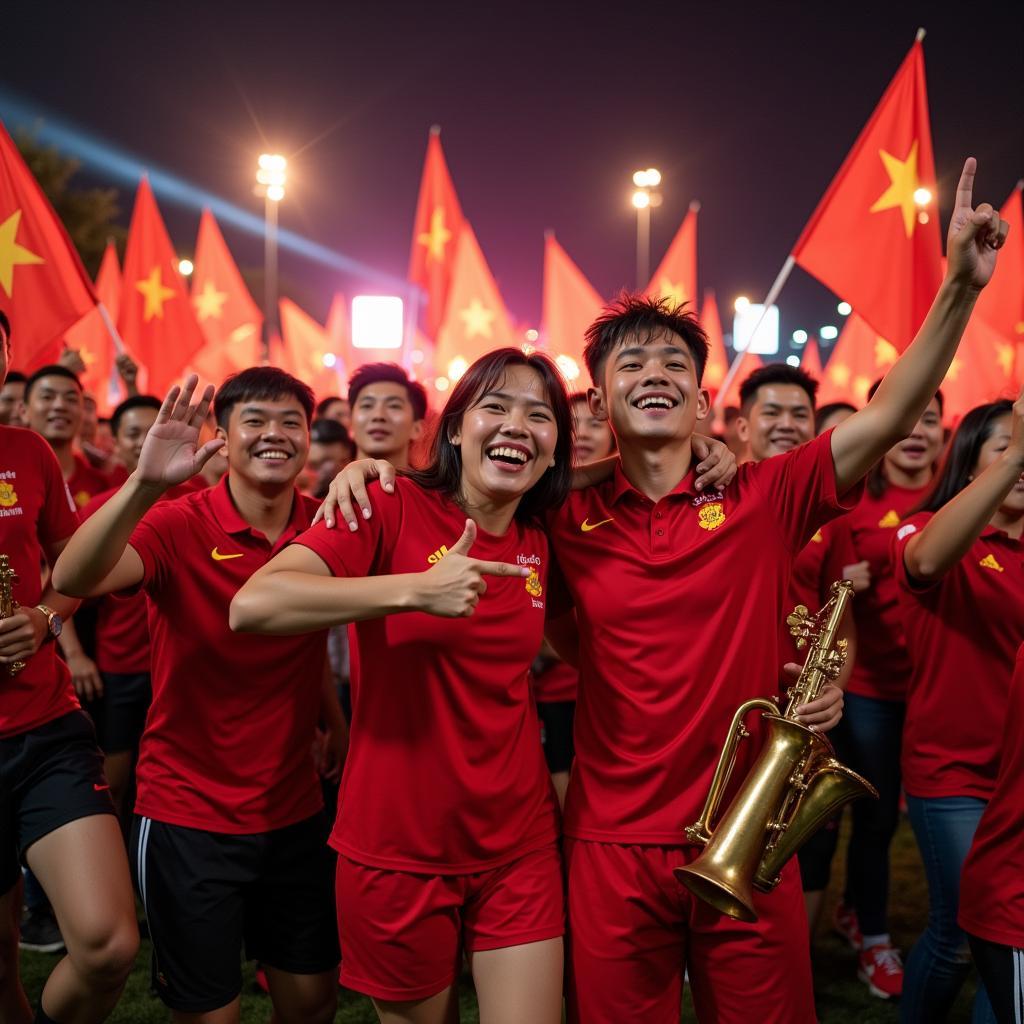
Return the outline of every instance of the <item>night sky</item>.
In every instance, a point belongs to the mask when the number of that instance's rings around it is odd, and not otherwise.
[[[250,191],[256,155],[266,147],[290,156],[289,192],[281,209],[282,225],[397,276],[406,272],[415,202],[429,126],[437,122],[456,187],[513,315],[529,325],[540,317],[543,231],[550,227],[601,293],[609,296],[635,276],[635,216],[629,202],[631,172],[653,164],[662,170],[664,203],[653,215],[652,267],[656,265],[693,198],[701,199],[700,284],[716,288],[723,308],[739,293],[761,297],[922,25],[943,222],[964,156],[975,155],[980,163],[977,198],[1002,203],[1024,170],[1024,6],[978,3],[955,10],[933,4],[738,5],[548,4],[74,3],[9,4],[0,83],[23,99],[235,203],[262,210]],[[784,332],[838,322],[830,294],[798,270],[781,298]],[[321,319],[335,287],[353,295],[361,283],[284,252],[281,271]],[[193,247],[199,212],[161,204],[176,244],[185,251]],[[241,265],[261,264],[260,240],[225,230]],[[130,215],[131,193],[121,193],[122,220]]]

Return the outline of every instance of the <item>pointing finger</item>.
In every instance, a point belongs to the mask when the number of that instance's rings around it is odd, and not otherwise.
[[[486,575],[501,576],[507,577],[511,576],[523,578],[529,576],[531,572],[530,567],[514,565],[509,563],[485,561],[474,562],[474,568],[479,572]]]
[[[965,162],[963,170],[957,187],[955,204],[955,208],[971,208],[973,204],[973,190],[977,164],[976,158],[968,157]]]

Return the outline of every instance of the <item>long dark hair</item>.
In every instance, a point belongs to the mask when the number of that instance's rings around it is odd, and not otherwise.
[[[868,472],[865,479],[866,490],[872,498],[877,499],[883,496],[889,488],[890,483],[884,471],[885,456],[874,464]],[[944,412],[944,398],[941,388],[935,392],[934,399],[939,405],[940,422]],[[868,402],[873,397],[881,383],[881,379],[877,379],[871,386],[867,394]]]
[[[941,465],[931,489],[919,505],[907,515],[923,511],[934,512],[939,510],[968,485],[973,474],[982,447],[992,437],[997,420],[1012,413],[1013,403],[1006,398],[974,408],[963,417],[950,442],[947,454]]]
[[[515,519],[528,522],[565,501],[570,489],[573,434],[572,417],[564,381],[554,362],[539,351],[527,355],[517,348],[505,347],[486,354],[475,361],[460,378],[447,401],[435,426],[430,449],[430,462],[424,469],[410,471],[404,474],[425,489],[440,490],[459,505],[465,504],[461,488],[462,461],[460,449],[450,438],[460,430],[464,413],[484,394],[500,387],[510,367],[523,366],[534,370],[541,376],[553,411],[557,432],[554,466],[546,471],[537,483],[524,494],[516,510]]]

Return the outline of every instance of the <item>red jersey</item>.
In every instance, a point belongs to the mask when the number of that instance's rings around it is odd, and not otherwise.
[[[231,632],[228,623],[229,604],[242,583],[308,526],[318,504],[295,491],[290,522],[274,545],[244,520],[232,501],[227,476],[215,487],[156,504],[141,521],[129,540],[144,564],[143,588],[152,604],[150,623],[153,698],[140,748],[136,812],[156,820],[226,834],[258,833],[284,827],[314,815],[323,804],[310,749],[318,720],[326,654],[326,630],[300,636],[261,636]]]
[[[68,489],[78,509],[84,508],[93,497],[109,489],[111,485],[109,478],[100,471],[96,469],[80,454],[75,451],[74,456],[75,467],[67,482]]]
[[[902,488],[889,484],[881,497],[874,497],[866,491],[858,506],[836,524],[839,529],[848,532],[856,555],[854,562],[868,561],[872,583],[867,590],[857,594],[852,606],[857,632],[857,657],[847,688],[849,692],[869,698],[898,701],[904,701],[912,667],[905,640],[896,581],[891,558],[893,537],[904,516],[922,500],[930,485],[915,489]]]
[[[611,480],[571,494],[564,506],[548,515],[552,544],[578,615],[580,635],[580,682],[575,728],[576,756],[566,804],[565,832],[576,838],[616,843],[686,844],[682,829],[698,817],[733,714],[743,700],[776,694],[781,621],[788,612],[788,584],[796,556],[824,522],[850,507],[837,496],[829,432],[783,455],[740,466],[735,480],[721,492],[697,494],[692,469],[669,495],[655,503],[634,488],[618,466]],[[750,716],[755,738],[742,746],[734,778],[738,784],[758,750],[760,729]]]
[[[988,799],[995,785],[1010,683],[1017,651],[1024,638],[1024,544],[988,526],[964,557],[936,584],[922,585],[910,580],[904,562],[904,550],[911,537],[929,521],[933,513],[914,515],[896,531],[892,555],[907,646],[913,665],[908,688],[902,752],[902,769],[905,791],[917,797],[973,796]]]
[[[960,892],[958,922],[963,929],[985,940],[1017,948],[1024,948],[1024,778],[1024,646],[1018,652],[1006,716],[997,780],[988,805],[981,818],[963,869]]]
[[[530,577],[487,577],[487,589],[471,618],[448,619],[423,613],[396,614],[355,624],[359,671],[353,695],[351,734],[331,845],[349,859],[374,867],[441,874],[471,873],[493,867],[553,841],[557,831],[556,805],[539,740],[539,723],[528,685],[528,670],[543,637],[549,547],[542,529],[514,522],[502,537],[478,531],[471,557],[531,567]],[[336,577],[423,572],[442,557],[463,532],[466,514],[446,497],[399,477],[394,495],[381,497],[377,484],[369,488],[374,514],[356,533],[317,525],[298,541],[316,553]]]
[[[42,596],[41,563],[53,556],[53,547],[73,535],[77,524],[73,504],[54,453],[41,437],[28,429],[0,426],[0,553],[6,554],[18,580],[13,586],[13,597],[22,607],[34,608]],[[65,663],[57,657],[56,643],[46,643],[25,664],[23,670],[11,677],[6,666],[0,666],[0,738],[6,738],[39,727],[79,707]]]
[[[531,673],[531,686],[536,700],[543,703],[570,702],[576,700],[579,672],[574,668],[562,660],[552,660],[541,673]]]

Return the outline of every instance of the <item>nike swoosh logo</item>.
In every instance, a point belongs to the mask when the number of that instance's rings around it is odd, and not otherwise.
[[[612,517],[590,525],[587,518],[580,525],[581,531],[585,533],[593,530],[612,521],[614,517]]]
[[[216,561],[220,561],[233,559],[243,557],[243,553],[223,554],[218,551],[216,546],[211,552],[211,557]]]
[[[111,789],[109,784],[102,785],[94,783],[93,786],[94,791],[105,791]]]

